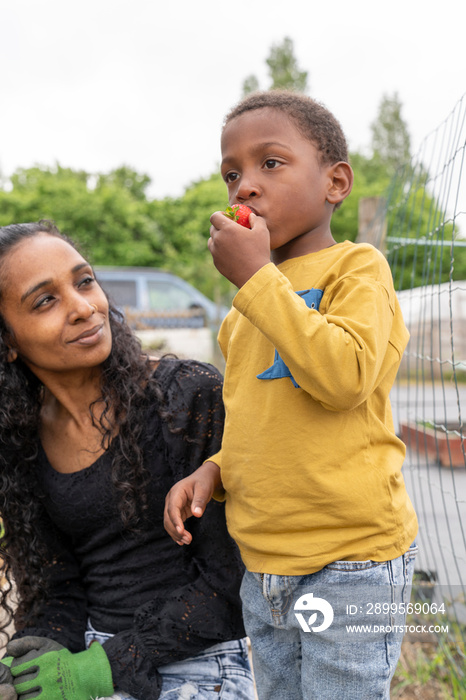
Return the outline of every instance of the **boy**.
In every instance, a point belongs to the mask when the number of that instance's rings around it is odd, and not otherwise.
[[[389,699],[390,682],[398,659],[414,564],[417,521],[400,473],[406,449],[394,432],[389,395],[408,338],[385,257],[369,244],[335,243],[330,228],[332,213],[350,193],[353,179],[341,126],[324,107],[303,95],[272,92],[250,94],[227,116],[222,134],[222,174],[227,186],[230,204],[244,204],[251,208],[250,231],[218,212],[212,215],[209,248],[216,266],[239,290],[218,337],[226,362],[224,398],[227,413],[222,449],[191,476],[175,485],[167,497],[165,525],[178,544],[189,544],[191,536],[182,523],[190,515],[200,516],[215,490],[218,498],[224,489],[229,530],[239,546],[246,568],[241,591],[246,630],[251,640],[259,699],[296,700],[301,698],[359,700]]]

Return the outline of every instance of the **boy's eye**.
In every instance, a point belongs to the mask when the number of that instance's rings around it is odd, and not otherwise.
[[[233,182],[239,177],[238,173],[234,172],[229,172],[224,176],[224,180],[227,184]]]
[[[266,169],[273,169],[280,165],[280,163],[278,160],[274,159],[267,159],[264,164]]]

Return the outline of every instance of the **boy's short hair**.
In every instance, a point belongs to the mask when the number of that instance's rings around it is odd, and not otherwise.
[[[322,163],[331,165],[340,161],[348,162],[348,149],[346,139],[340,124],[330,111],[320,103],[305,95],[299,93],[283,90],[268,91],[251,93],[241,100],[226,116],[224,122],[224,129],[230,121],[246,112],[263,108],[271,108],[281,111],[294,122],[301,134],[315,145],[320,154]]]

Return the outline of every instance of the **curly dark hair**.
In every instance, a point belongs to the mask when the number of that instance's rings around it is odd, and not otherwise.
[[[38,454],[40,413],[44,388],[38,379],[19,358],[14,362],[8,362],[10,332],[0,313],[0,516],[2,520],[2,530],[0,542],[0,575],[5,580],[0,595],[0,605],[5,615],[0,630],[4,630],[12,618],[11,593],[14,584],[17,608],[14,614],[15,622],[20,625],[46,595],[46,582],[44,574],[44,559],[36,527],[43,511],[34,468]],[[93,404],[89,409],[94,423],[102,432],[102,447],[110,446],[112,482],[119,496],[122,521],[126,528],[136,530],[144,525],[144,515],[147,508],[146,488],[148,476],[144,467],[139,441],[143,427],[141,416],[149,401],[155,400],[162,418],[170,422],[170,416],[164,408],[163,394],[153,375],[153,365],[150,358],[142,352],[140,343],[126,323],[121,313],[109,301],[109,319],[112,336],[112,351],[102,367],[100,400],[105,407],[100,419],[93,414]],[[0,227],[0,304],[2,269],[7,263],[4,258],[14,247],[27,238],[43,232],[60,238],[76,248],[75,244],[50,221],[43,220],[38,222]]]
[[[255,92],[248,95],[232,108],[225,118],[223,129],[232,120],[249,111],[265,108],[269,108],[281,111],[294,122],[301,134],[315,145],[320,154],[322,164],[334,164],[341,161],[348,162],[348,150],[346,138],[339,122],[329,110],[322,104],[303,94],[285,90],[262,91]]]

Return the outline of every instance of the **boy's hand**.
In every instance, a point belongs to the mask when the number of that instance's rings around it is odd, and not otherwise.
[[[251,229],[247,228],[228,217],[221,211],[213,213],[210,219],[212,225],[210,229],[210,235],[208,246],[213,258],[215,266],[221,273],[225,277],[239,288],[246,282],[262,267],[270,262],[270,235],[264,219],[252,213],[249,219]]]
[[[184,528],[184,521],[193,515],[198,518],[203,515],[206,505],[210,501],[215,490],[221,486],[220,469],[214,462],[207,461],[192,474],[176,483],[171,489],[166,497],[164,519],[165,528],[174,541],[180,545],[192,543],[192,535]]]

